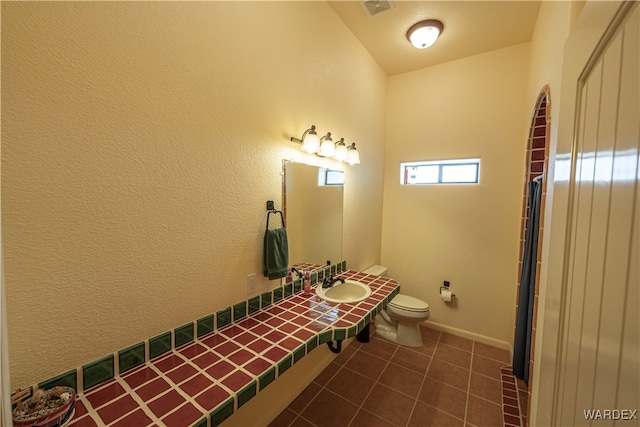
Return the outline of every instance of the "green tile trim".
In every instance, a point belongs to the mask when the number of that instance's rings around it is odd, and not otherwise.
[[[143,341],[118,352],[119,368],[119,372],[120,374],[133,368],[140,365],[145,363],[145,345]]]
[[[159,335],[150,339],[149,340],[149,358],[150,360],[162,355],[171,350],[171,332],[169,331]]]
[[[334,340],[344,340],[346,337],[346,329],[336,329],[334,332]]]
[[[248,385],[239,391],[237,395],[238,399],[238,408],[242,407],[246,403],[257,394],[257,382],[254,380]]]
[[[207,417],[203,418],[196,423],[191,426],[193,427],[207,427]]]
[[[244,301],[244,302],[236,304],[233,307],[233,321],[236,322],[241,319],[247,316],[247,301]]]
[[[293,362],[294,364],[298,362],[300,360],[306,355],[306,348],[305,344],[300,345],[295,351],[294,349],[293,358]]]
[[[186,324],[174,329],[175,345],[175,349],[194,340],[194,326],[193,322]]]
[[[311,280],[311,284],[314,284],[318,282],[318,273],[316,272],[312,272],[310,276]]]
[[[325,275],[325,269],[320,269],[322,270],[318,270],[317,275],[317,279],[318,281],[322,281],[324,279]]]
[[[272,292],[266,292],[261,295],[261,308],[265,308],[272,304]]]
[[[217,329],[221,329],[222,327],[226,326],[231,323],[231,307],[228,307],[222,310],[221,310],[216,313],[216,325]]]
[[[280,376],[289,369],[292,365],[292,359],[293,359],[292,355],[288,355],[288,356],[278,363],[278,376]]]
[[[293,283],[288,283],[283,286],[284,292],[284,296],[285,298],[291,296],[293,293]]]
[[[356,336],[357,334],[356,329],[357,331],[357,326],[353,326],[349,328],[348,331],[347,337],[350,338]]]
[[[248,300],[248,313],[249,315],[254,313],[260,310],[260,298],[261,297],[257,296]]]
[[[333,331],[330,330],[320,333],[319,338],[319,344],[323,344],[332,340],[332,332]]]
[[[259,376],[259,385],[260,391],[261,391],[274,381],[276,376],[275,369],[275,367],[271,367],[268,371]]]
[[[293,283],[294,289],[294,293],[296,293],[302,291],[303,285],[301,280],[300,279],[296,279]]]
[[[306,343],[307,350],[307,354],[317,347],[318,343],[318,337],[316,336],[311,337]]]
[[[213,331],[214,329],[214,315],[209,315],[197,320],[197,334],[198,338],[203,336]]]
[[[114,355],[112,354],[83,366],[83,390],[87,390],[87,389],[110,379],[114,377]]]
[[[232,396],[223,403],[218,406],[218,408],[211,412],[210,416],[211,422],[211,426],[214,427],[219,425],[226,419],[234,413],[234,400]]]
[[[65,386],[70,387],[77,391],[78,391],[77,376],[78,374],[76,368],[67,372],[54,377],[40,383],[38,385],[39,389],[47,390],[52,388],[56,386]]]
[[[364,328],[365,324],[364,318],[357,323],[357,332],[359,333]]]
[[[273,301],[274,303],[281,300],[283,297],[283,288],[281,287],[279,287],[273,290]]]

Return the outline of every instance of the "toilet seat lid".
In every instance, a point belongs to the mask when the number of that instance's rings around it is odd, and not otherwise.
[[[401,294],[397,294],[389,303],[388,305],[395,308],[409,311],[414,312],[425,312],[429,310],[429,305],[425,302],[417,298],[406,295]]]

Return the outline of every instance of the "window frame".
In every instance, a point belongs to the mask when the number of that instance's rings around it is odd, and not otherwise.
[[[400,184],[413,186],[416,185],[442,185],[479,184],[480,180],[480,158],[469,158],[465,159],[435,160],[424,161],[404,162],[400,162]],[[443,169],[448,166],[475,166],[475,181],[443,181]],[[408,172],[410,168],[416,168],[423,166],[438,166],[438,178],[437,182],[409,182]]]

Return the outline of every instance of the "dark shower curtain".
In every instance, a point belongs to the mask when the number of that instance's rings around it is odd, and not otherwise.
[[[528,183],[529,201],[529,218],[526,233],[524,251],[520,276],[520,286],[514,343],[513,364],[513,372],[516,377],[521,379],[528,385],[533,312],[537,257],[542,181],[533,181]]]

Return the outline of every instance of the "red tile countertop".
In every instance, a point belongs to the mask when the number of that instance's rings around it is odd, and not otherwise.
[[[78,394],[74,416],[67,425],[71,427],[97,426],[142,427],[154,425],[163,426],[216,426],[318,345],[322,345],[329,340],[351,337],[361,330],[399,289],[398,281],[348,270],[335,276],[360,281],[368,285],[372,291],[371,297],[358,303],[338,304],[325,301],[316,296],[314,286],[312,296],[304,296],[299,292],[225,327],[204,336],[103,383]]]

